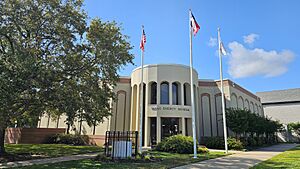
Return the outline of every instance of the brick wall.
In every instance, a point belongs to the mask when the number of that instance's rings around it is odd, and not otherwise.
[[[93,145],[97,145],[101,147],[102,146],[104,145],[105,141],[105,135],[88,135],[90,139],[90,143]]]
[[[54,134],[61,133],[65,133],[65,128],[8,128],[7,130],[6,128],[5,143],[24,144],[37,144],[44,143],[48,137]]]

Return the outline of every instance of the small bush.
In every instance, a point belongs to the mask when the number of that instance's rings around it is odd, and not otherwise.
[[[199,146],[197,150],[198,153],[209,153],[209,151],[207,147],[203,146]]]
[[[231,137],[230,137],[227,139],[228,143],[228,149],[238,150],[242,150],[244,147],[241,141]]]
[[[156,150],[159,151],[170,152],[184,154],[188,154],[193,153],[193,138],[189,136],[178,135],[174,135],[174,136],[169,137],[160,142],[156,147]]]
[[[89,145],[89,137],[86,135],[82,135],[74,134],[76,135],[70,134],[63,134],[59,133],[61,134],[56,134],[52,136],[51,136],[47,139],[46,143],[51,144],[59,144],[76,145]]]
[[[206,141],[206,147],[214,149],[224,149],[225,144],[224,142],[224,138],[220,137],[209,137]]]

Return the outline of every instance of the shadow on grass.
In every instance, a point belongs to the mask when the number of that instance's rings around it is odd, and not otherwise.
[[[102,148],[95,146],[76,146],[60,144],[6,144],[5,146],[7,153],[7,155],[3,157],[0,157],[0,163],[15,161],[21,161],[35,159],[47,158],[52,157],[56,157],[73,155],[90,153],[95,152],[102,152],[103,150]]]
[[[93,159],[87,160],[72,161],[52,164],[29,166],[22,169],[37,169],[41,168],[46,169],[60,169],[58,168],[65,169],[69,168],[78,169],[82,169],[80,168],[87,169],[105,168],[120,169],[131,169],[135,168],[142,169],[160,169],[176,167],[201,161],[224,156],[224,153],[220,153],[198,154],[198,159],[193,159],[191,154],[180,154],[161,152],[149,152],[157,158],[162,158],[156,161],[135,160],[115,161],[105,162],[97,161]]]

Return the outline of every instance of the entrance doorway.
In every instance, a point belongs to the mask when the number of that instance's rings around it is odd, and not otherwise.
[[[161,136],[162,140],[165,138],[173,135],[177,135],[179,132],[179,118],[161,118]]]
[[[151,117],[150,120],[150,135],[151,141],[150,139],[151,146],[154,145],[158,144],[157,143],[157,118],[155,117]]]

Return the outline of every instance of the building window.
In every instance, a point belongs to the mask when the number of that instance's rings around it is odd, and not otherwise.
[[[161,82],[160,89],[160,97],[161,95],[160,100],[160,104],[169,104],[169,83],[167,82],[163,82],[162,84]]]
[[[189,94],[191,93],[190,89],[191,91],[190,86],[188,83],[185,83],[183,87],[184,91],[184,105],[191,105],[191,95]]]
[[[177,83],[175,82],[173,83],[172,84],[172,104],[175,105],[179,105],[179,87]]]
[[[154,81],[151,85],[151,99],[150,104],[157,104],[157,83],[155,82]]]

